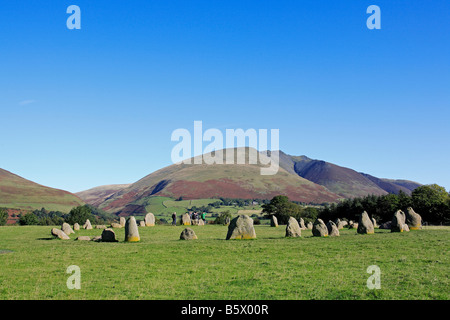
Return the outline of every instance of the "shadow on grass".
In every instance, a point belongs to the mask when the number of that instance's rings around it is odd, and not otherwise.
[[[35,240],[54,240],[54,238],[52,237],[48,238],[38,238]]]

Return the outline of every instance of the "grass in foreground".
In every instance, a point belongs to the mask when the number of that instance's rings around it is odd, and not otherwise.
[[[450,266],[449,259],[450,231],[448,227],[428,229],[406,233],[391,233],[387,230],[378,230],[372,235],[358,235],[355,230],[341,230],[341,236],[336,238],[313,238],[310,230],[303,231],[302,238],[284,238],[285,227],[255,226],[258,239],[225,241],[227,227],[215,225],[192,226],[199,239],[194,241],[180,241],[179,236],[184,227],[160,226],[140,228],[141,243],[123,243],[124,229],[115,229],[119,243],[100,243],[56,240],[50,236],[50,227],[0,227],[0,299],[181,299],[185,300],[226,299],[283,299],[449,299],[449,280]],[[66,282],[70,274],[65,274],[69,265],[78,265],[81,269],[81,290],[67,290]],[[381,269],[381,290],[369,290],[365,284],[370,275],[366,271],[369,265],[378,265]],[[80,230],[72,239],[80,235],[101,235],[101,230]]]

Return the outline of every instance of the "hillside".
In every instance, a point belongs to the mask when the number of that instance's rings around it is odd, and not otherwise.
[[[314,160],[304,156],[291,156],[281,152],[280,159],[280,165],[288,172],[294,172],[300,176],[308,180],[325,187],[332,192],[346,198],[361,197],[369,194],[378,195],[383,195],[389,193],[397,193],[401,191],[409,194],[421,184],[415,182],[404,180],[381,179],[367,174],[358,172],[352,169],[340,166],[321,160]]]
[[[82,200],[69,192],[40,185],[36,183],[23,178],[6,170],[0,169],[0,207],[32,210],[44,208],[51,210],[65,212],[69,212],[72,207],[85,204]]]
[[[192,199],[223,197],[253,199],[251,198],[270,199],[276,195],[285,194],[292,200],[310,203],[336,202],[340,197],[321,186],[289,172],[281,167],[276,175],[260,175],[261,164],[216,164],[210,165],[204,164],[175,164],[161,169],[152,173],[126,188],[117,192],[100,205],[101,209],[122,215],[137,214],[144,210],[142,199],[152,196],[163,196],[175,198]],[[246,159],[248,159],[248,148],[236,148],[239,153],[245,152]]]
[[[85,202],[94,206],[98,206],[105,201],[111,196],[115,193],[131,185],[129,184],[116,184],[114,185],[108,185],[96,187],[85,191],[75,193],[76,197],[77,196]]]

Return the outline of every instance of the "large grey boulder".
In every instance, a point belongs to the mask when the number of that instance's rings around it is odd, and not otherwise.
[[[75,233],[72,229],[70,225],[67,223],[63,223],[61,229],[66,235],[71,235],[69,234]]]
[[[112,222],[111,224],[111,228],[122,228],[123,226],[119,223]]]
[[[78,241],[91,241],[91,238],[88,236],[80,236],[75,239]]]
[[[414,211],[413,208],[409,207],[407,208],[406,219],[406,223],[408,226],[410,230],[418,230],[422,228],[422,220],[421,216]]]
[[[190,214],[184,213],[186,214],[182,215],[181,220],[181,224],[184,225],[191,225],[191,219],[189,215]]]
[[[333,236],[340,236],[339,230],[337,226],[333,221],[329,221],[326,226],[327,226],[328,234],[330,237]]]
[[[84,229],[88,230],[93,229],[93,228],[90,221],[89,220],[88,218],[83,226]]]
[[[246,215],[240,215],[231,220],[228,230],[226,240],[235,239],[252,239],[256,238],[256,233],[253,224],[253,219]]]
[[[77,223],[75,223],[73,229],[75,231],[79,231],[80,229],[80,225]]]
[[[307,228],[305,225],[305,223],[303,219],[304,218],[299,218],[299,225],[301,230],[306,230]]]
[[[391,232],[403,232],[405,228],[405,223],[406,217],[403,211],[399,210],[397,211],[396,211],[392,219],[391,224]]]
[[[61,230],[56,228],[52,228],[51,230],[51,234],[56,237],[63,240],[69,240],[70,238],[65,232]]]
[[[144,219],[145,223],[145,224],[147,227],[151,226],[155,226],[155,217],[153,213],[147,213]]]
[[[374,228],[378,228],[380,226],[378,226],[376,221],[375,218],[372,217],[371,220],[373,224]]]
[[[318,218],[314,223],[312,228],[312,232],[313,236],[320,237],[327,237],[328,235],[328,230],[325,224],[322,220]]]
[[[95,228],[98,229],[106,229],[107,228],[106,225],[96,225]]]
[[[104,229],[101,236],[102,242],[117,242],[115,233],[112,228],[107,228],[105,229]]]
[[[140,238],[138,229],[135,217],[133,216],[132,216],[127,219],[125,226],[125,241],[128,242],[136,242],[140,241]]]
[[[193,240],[198,239],[194,231],[190,228],[185,228],[182,232],[180,236],[180,239],[183,240]]]
[[[275,215],[272,215],[271,220],[271,227],[278,227],[278,221]]]
[[[374,232],[374,228],[373,223],[371,219],[366,211],[365,211],[360,215],[357,229],[357,233],[362,234],[373,234]]]
[[[338,230],[343,229],[344,225],[343,221],[338,218],[336,218],[334,222],[334,223],[338,229]],[[327,225],[328,227],[328,224]]]
[[[290,217],[287,224],[286,229],[285,237],[301,237],[301,230],[300,225],[299,225],[297,220],[293,217]]]

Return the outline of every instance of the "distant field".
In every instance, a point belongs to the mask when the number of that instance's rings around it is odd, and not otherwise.
[[[147,212],[153,212],[158,219],[165,219],[170,222],[172,213],[176,212],[178,216],[190,210],[194,206],[199,207],[204,206],[220,200],[217,199],[200,199],[184,200],[178,201],[172,198],[156,196],[154,196],[140,200],[135,204],[144,205]],[[219,214],[223,212],[228,211],[234,216],[238,214],[246,214],[250,215],[255,214],[261,215],[262,209],[260,205],[252,206],[246,206],[242,207],[234,206],[222,206],[219,208],[213,208],[211,213],[207,213],[206,218],[208,220],[214,220],[213,214]],[[135,215],[137,219],[143,219],[144,214],[140,215]]]
[[[225,241],[227,227],[218,225],[192,226],[200,239],[192,241],[178,240],[183,227],[160,226],[140,228],[141,243],[124,243],[124,229],[115,229],[119,243],[78,242],[73,240],[63,241],[50,237],[50,227],[34,226],[20,226],[0,227],[0,299],[175,299],[192,300],[215,299],[391,299],[449,299],[450,271],[449,251],[450,247],[450,227],[431,227],[407,233],[391,233],[387,230],[378,230],[372,235],[359,235],[353,230],[341,230],[341,236],[336,238],[314,238],[309,230],[302,232],[302,238],[284,238],[285,227],[256,226],[257,240],[239,240]],[[81,290],[67,290],[66,283],[69,276],[65,271],[69,265],[78,265],[81,270]],[[381,268],[381,290],[369,290],[365,284],[370,274],[366,273],[367,267],[375,264]],[[101,235],[101,230],[80,230],[77,235]]]

